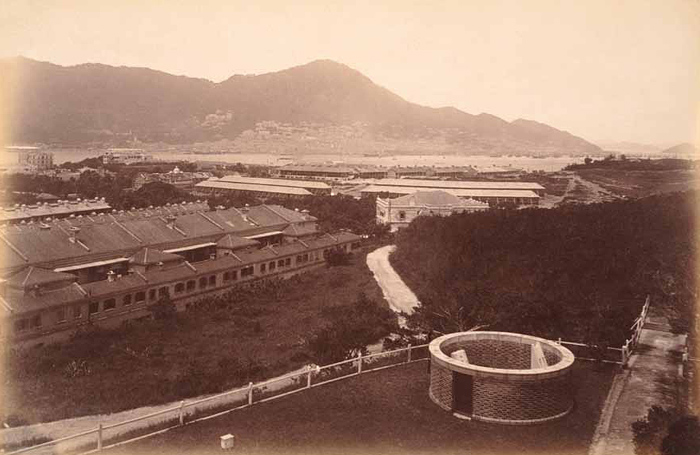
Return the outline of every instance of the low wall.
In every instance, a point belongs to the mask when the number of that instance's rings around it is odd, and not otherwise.
[[[475,420],[508,424],[532,424],[564,417],[572,408],[574,394],[571,388],[571,370],[574,360],[573,354],[567,349],[551,341],[531,336],[500,332],[466,332],[446,335],[435,340],[430,344],[431,370],[429,395],[434,402],[444,409]],[[547,367],[531,368],[531,353],[534,345],[540,343]],[[452,359],[449,354],[463,348],[468,358],[468,363]]]

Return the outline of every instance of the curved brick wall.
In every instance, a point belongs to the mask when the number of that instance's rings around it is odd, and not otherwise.
[[[575,359],[571,351],[551,341],[531,336],[502,332],[463,332],[443,336],[431,342],[429,349],[431,354],[430,398],[442,408],[477,420],[509,424],[530,424],[556,419],[565,415],[573,408],[573,393],[571,387],[571,368]],[[547,367],[531,368],[531,349],[538,341],[541,347],[547,363]],[[463,348],[470,363],[461,362],[451,358],[449,354]],[[453,375],[463,375],[459,380],[460,387],[471,390],[453,391]],[[470,405],[465,406],[465,399]]]

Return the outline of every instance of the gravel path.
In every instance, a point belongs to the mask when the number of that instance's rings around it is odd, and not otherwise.
[[[410,314],[420,303],[415,295],[406,285],[401,278],[392,267],[389,261],[389,256],[395,249],[396,245],[389,245],[378,249],[372,252],[367,255],[367,264],[374,276],[391,308],[396,312],[403,312]],[[404,321],[399,321],[403,325]]]

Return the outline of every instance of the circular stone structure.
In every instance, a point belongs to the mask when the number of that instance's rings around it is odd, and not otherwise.
[[[574,401],[571,380],[571,369],[575,358],[570,350],[552,341],[532,336],[503,332],[474,331],[455,333],[442,336],[430,342],[430,381],[429,396],[436,404],[458,416],[488,422],[517,425],[540,423],[563,417],[571,411]]]

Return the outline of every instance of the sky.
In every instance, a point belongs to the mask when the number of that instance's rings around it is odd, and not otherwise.
[[[234,74],[257,74],[280,70],[319,59],[332,59],[358,70],[378,84],[412,102],[434,107],[453,106],[473,114],[486,112],[510,121],[521,117],[540,121],[598,143],[620,141],[671,145],[681,142],[700,142],[700,0],[486,0],[436,1],[387,0],[340,2],[312,0],[291,2],[219,0],[161,1],[104,0],[100,1],[4,0],[0,6],[0,58],[20,55],[65,66],[86,63],[147,67],[165,72],[222,81]]]

